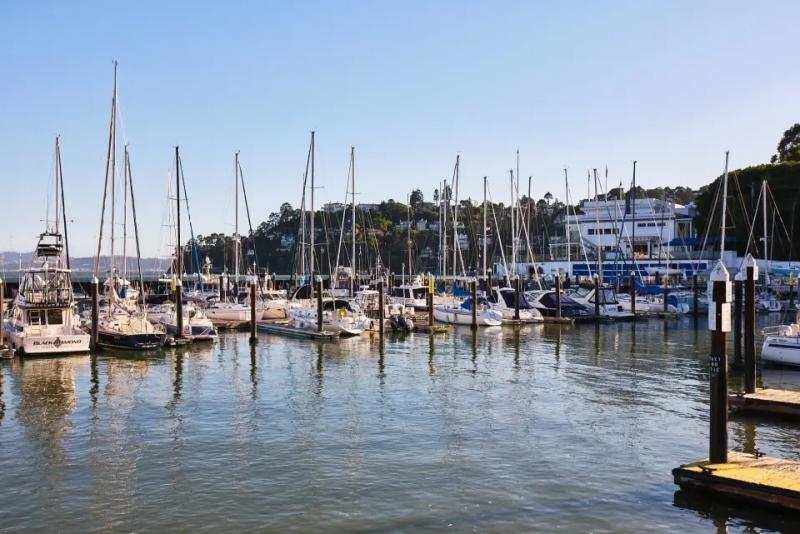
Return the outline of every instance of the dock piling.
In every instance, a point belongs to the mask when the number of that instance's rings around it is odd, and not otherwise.
[[[711,353],[709,358],[710,376],[710,419],[709,462],[714,463],[726,463],[728,458],[727,437],[728,407],[728,367],[726,345],[726,332],[730,330],[730,285],[728,273],[721,260],[710,275],[713,285],[710,306],[714,313],[709,313],[709,328],[711,332]]]
[[[434,323],[434,311],[433,296],[434,284],[433,275],[429,275],[428,290],[426,294],[428,306],[428,323],[429,327],[433,327]]]
[[[4,328],[2,323],[4,314],[4,281],[0,277],[0,348],[4,347]]]
[[[696,318],[699,311],[699,295],[698,276],[695,272],[693,275],[693,313]]]
[[[91,296],[92,300],[91,323],[91,328],[90,347],[92,351],[96,350],[98,343],[99,296],[99,282],[97,277],[93,276],[91,282]]]
[[[631,302],[631,311],[635,319],[636,309],[636,301],[635,274],[632,270],[629,277],[629,290]]]
[[[316,298],[317,300],[317,323],[318,331],[321,332],[323,331],[323,284],[321,276],[317,276],[316,284],[317,286]]]
[[[470,282],[471,295],[472,299],[471,314],[471,328],[476,331],[477,327],[477,283],[475,279]]]
[[[594,301],[595,321],[600,321],[600,311],[599,278],[596,273],[594,276]]]
[[[561,297],[561,281],[560,276],[557,272],[555,279],[556,306],[556,318],[560,320],[562,316]]]
[[[794,300],[794,287],[793,278],[790,278],[789,287],[789,296],[788,311],[790,311],[795,307]]]
[[[175,298],[176,320],[177,331],[175,337],[176,339],[180,339],[184,337],[183,330],[184,324],[182,294],[182,281],[180,276],[177,276],[175,286]]]
[[[668,281],[668,277],[664,277],[663,280],[663,312],[666,313],[668,312],[668,298],[669,290]]]
[[[257,325],[256,304],[257,298],[256,285],[253,281],[250,286],[250,323],[249,321],[250,329],[250,343],[254,345],[257,341]]]
[[[516,321],[520,321],[520,277],[516,275],[514,283],[515,297],[514,318]]]
[[[225,300],[224,279],[224,275],[221,274],[219,277],[219,301],[223,303],[226,299]]]
[[[743,283],[738,273],[734,281],[734,293],[733,298],[734,302],[733,311],[733,332],[734,358],[732,368],[741,369],[743,364],[742,357],[742,299]]]
[[[378,297],[379,317],[379,334],[382,339],[384,332],[385,313],[384,300],[384,284],[382,278],[377,284]]]
[[[756,377],[755,344],[755,281],[758,276],[758,269],[756,261],[750,253],[745,258],[744,265],[746,272],[745,289],[744,344],[744,373],[745,393],[755,393]]]
[[[493,276],[492,271],[490,268],[486,273],[487,279],[486,284],[487,282],[486,294],[490,296],[492,294],[493,280]]]

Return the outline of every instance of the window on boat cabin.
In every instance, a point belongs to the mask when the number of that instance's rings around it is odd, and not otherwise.
[[[589,228],[588,231],[588,235],[594,235],[595,233],[595,232],[594,228]]]
[[[507,307],[511,308],[515,308],[515,291],[503,291],[500,293]]]
[[[414,300],[415,299],[424,299],[426,295],[427,290],[424,288],[416,288],[412,290]]]
[[[46,311],[47,320],[47,324],[52,325],[59,325],[63,324],[63,314],[61,309],[50,309]]]
[[[41,325],[42,323],[42,318],[40,310],[33,310],[29,311],[29,324],[34,325]]]

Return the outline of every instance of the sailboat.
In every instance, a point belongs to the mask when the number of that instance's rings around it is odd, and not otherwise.
[[[238,227],[240,169],[239,162],[239,152],[235,152],[235,228],[233,238],[234,278],[233,282],[234,286],[233,298],[228,291],[224,291],[224,297],[217,302],[211,303],[204,312],[214,325],[223,328],[236,328],[250,321],[251,316],[250,307],[238,301],[239,277],[240,243]],[[227,287],[228,277],[223,278],[223,284]]]
[[[138,231],[135,206],[133,182],[130,167],[129,151],[126,144],[124,163],[124,189],[125,201],[123,231],[123,257],[124,267],[123,276],[117,271],[114,251],[116,168],[116,125],[117,103],[117,63],[114,62],[114,85],[106,169],[97,252],[95,260],[95,277],[99,276],[100,256],[102,247],[105,210],[109,183],[111,187],[110,270],[104,286],[105,305],[98,310],[98,344],[105,347],[134,350],[146,350],[163,346],[166,336],[164,328],[158,325],[154,325],[148,320],[146,306],[128,296],[127,270],[127,195],[129,190],[134,221],[140,288],[143,288]]]
[[[54,226],[40,235],[31,266],[24,274],[19,286],[19,292],[14,300],[7,319],[2,324],[11,348],[22,354],[35,355],[60,354],[74,352],[85,352],[89,350],[90,336],[80,329],[72,288],[71,271],[69,265],[66,222],[63,199],[63,183],[59,139],[56,137],[56,174]],[[60,233],[59,213],[63,214],[64,236]]]

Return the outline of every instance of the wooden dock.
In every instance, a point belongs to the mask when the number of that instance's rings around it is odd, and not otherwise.
[[[259,321],[257,324],[257,329],[263,332],[297,338],[330,341],[339,339],[339,333],[325,330],[321,331],[297,328],[290,326],[286,323]]]
[[[543,322],[551,324],[567,324],[571,325],[575,322],[573,318],[567,317],[559,317],[543,316]]]
[[[731,411],[749,414],[764,414],[800,418],[800,391],[796,391],[772,389],[760,389],[753,393],[749,394],[741,393],[729,396],[729,407]]]
[[[800,512],[800,462],[765,457],[729,451],[728,456],[728,463],[713,464],[706,460],[680,466],[672,471],[675,483],[685,490],[703,491],[752,504],[792,511]]]

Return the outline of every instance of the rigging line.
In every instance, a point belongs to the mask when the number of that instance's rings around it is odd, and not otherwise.
[[[251,246],[252,246],[256,265],[256,276],[258,279],[257,270],[259,264],[258,259],[257,246],[256,248],[255,236],[252,225],[248,199],[243,176],[243,171],[239,160],[239,179],[242,189],[243,196],[244,198],[250,236]],[[185,192],[185,182],[184,184],[184,194]],[[187,204],[187,211],[188,209],[188,202]]]
[[[748,235],[748,239],[745,250],[745,252],[750,251],[751,242],[753,244],[755,252],[755,244],[753,239],[756,222],[756,218],[758,217],[758,210],[756,210],[753,215],[753,222],[751,226],[751,230]],[[759,194],[757,198],[756,205],[760,205],[763,193],[764,193],[763,188],[759,188]],[[742,265],[744,261],[743,258]]]
[[[126,148],[125,157],[126,172],[128,179],[128,183],[130,190],[131,205],[134,225],[135,240],[137,255],[137,264],[140,282],[140,294],[142,301],[142,305],[145,316],[145,320],[147,320],[147,310],[141,262],[140,240],[139,237],[135,203],[131,169],[130,166],[130,157]]]
[[[190,231],[190,235],[192,242],[193,258],[195,262],[195,272],[200,273],[201,271],[201,267],[197,243],[193,229],[193,225],[189,206],[188,195],[185,182],[185,174],[182,165],[182,159],[179,159],[178,163],[181,176],[181,182],[183,191]],[[243,177],[241,177],[241,168],[240,170],[240,177],[243,190],[244,192],[244,186]],[[247,206],[247,198],[245,193],[245,202]],[[248,223],[249,221],[249,209],[248,211]],[[177,245],[180,247],[180,243]]]
[[[61,159],[60,146],[59,148],[57,160],[58,160],[58,179],[60,184],[61,210],[63,219],[64,239],[65,244],[66,264],[67,269],[70,269],[69,243],[66,212],[64,188],[63,177],[63,173]]]
[[[117,80],[116,75],[116,64],[115,62],[114,93],[112,99],[112,106],[110,123],[106,167],[103,194],[101,208],[100,226],[99,233],[97,251],[95,261],[94,276],[99,277],[100,258],[103,235],[104,219],[106,204],[108,190],[109,174],[111,163],[111,157],[112,147],[114,140],[113,131],[113,127],[115,119],[116,107],[116,98],[117,94],[116,85]]]
[[[715,213],[720,194],[721,194],[723,180],[721,176],[717,185],[717,190],[714,196],[714,201],[711,208],[707,222],[703,240],[700,251],[701,255],[705,250],[713,221],[713,214]]]
[[[343,243],[344,231],[344,225],[346,217],[347,207],[347,199],[350,192],[350,182],[352,167],[352,160],[348,157],[348,163],[347,182],[345,194],[345,200],[343,204],[342,216],[341,220],[339,241],[337,251],[335,265],[337,272],[339,268],[339,262]],[[353,271],[353,277],[355,274],[355,266],[350,266]],[[351,237],[355,240],[355,235]]]
[[[789,231],[778,208],[777,202],[774,196],[768,183],[767,184],[767,192],[769,196],[772,200],[775,206],[775,211],[777,215],[779,221],[784,230],[786,236],[790,241],[790,236]]]
[[[494,208],[494,203],[491,195],[491,191],[489,186],[487,182],[487,196],[489,200],[489,204],[492,210],[493,219],[495,223],[496,232],[503,265],[507,278],[509,276],[508,271],[501,235],[500,228]]]

